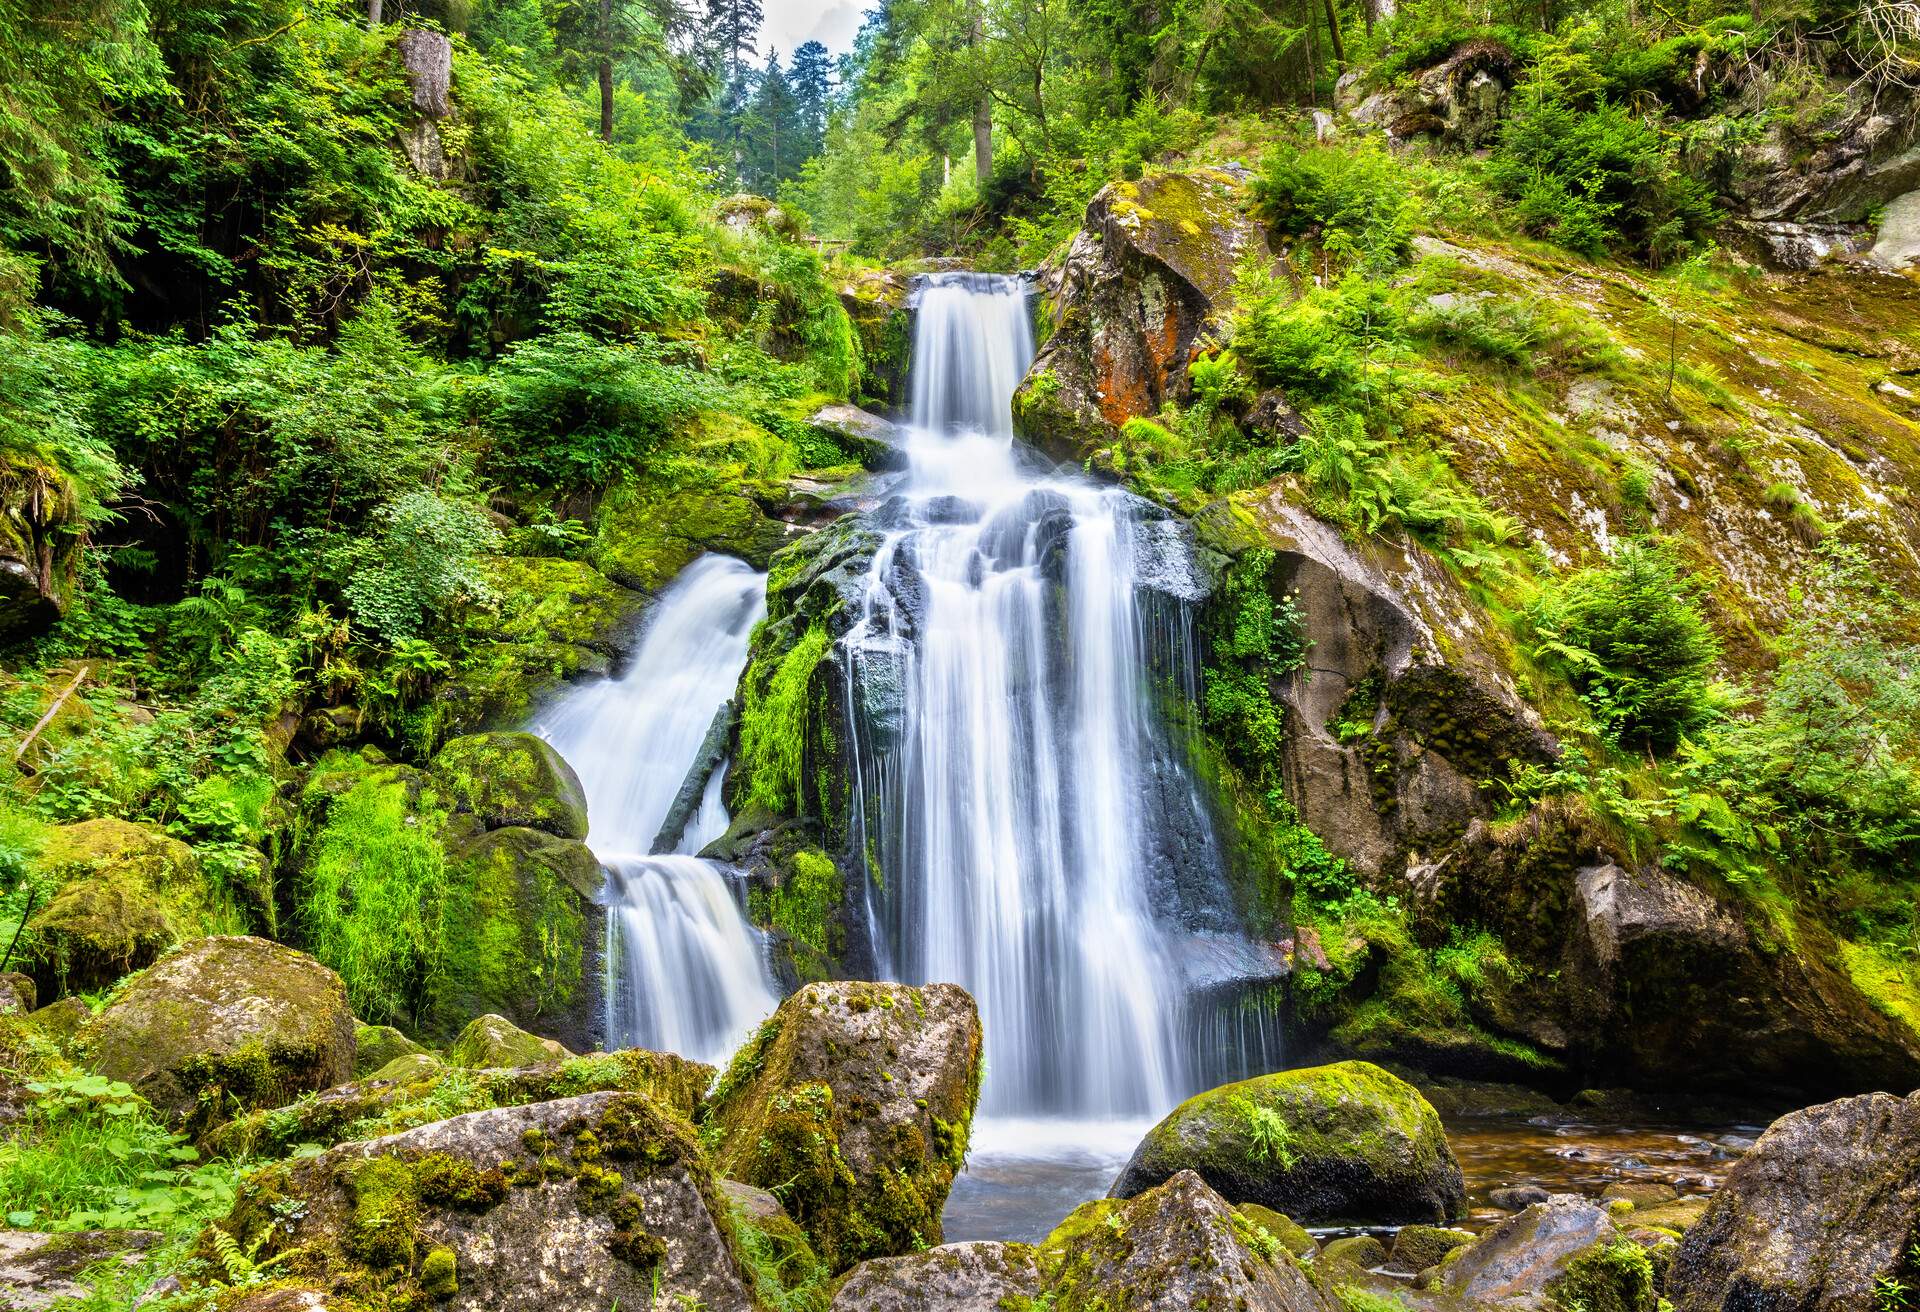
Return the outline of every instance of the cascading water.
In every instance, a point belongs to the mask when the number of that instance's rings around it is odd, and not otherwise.
[[[898,724],[866,750],[874,759],[866,817],[887,878],[876,956],[906,980],[956,980],[976,995],[988,1040],[984,1110],[997,1116],[1135,1117],[1162,1112],[1189,1085],[1179,1027],[1184,994],[1167,935],[1153,914],[1151,806],[1157,751],[1148,647],[1158,643],[1139,602],[1137,501],[1120,491],[1024,468],[1011,423],[1010,399],[1033,354],[1024,284],[1019,279],[940,274],[919,289],[907,492],[881,520],[888,534],[870,573],[865,613],[843,645],[851,686],[885,666],[900,685]],[[910,575],[915,614],[899,614],[902,574]]]
[[[728,819],[718,794],[724,763],[693,779],[693,796],[683,797],[683,784],[709,744],[711,728],[746,663],[749,636],[765,611],[765,577],[737,560],[712,555],[695,562],[660,596],[631,666],[623,677],[586,686],[562,701],[538,729],[575,768],[588,796],[591,846],[608,870],[607,1044],[668,1050],[699,1060],[722,1061],[778,1000],[761,941],[745,920],[723,868],[689,855],[724,832]]]

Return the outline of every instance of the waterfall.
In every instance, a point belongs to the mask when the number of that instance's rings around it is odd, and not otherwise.
[[[722,1062],[778,999],[762,941],[746,921],[726,868],[690,855],[725,831],[728,817],[718,794],[726,765],[710,758],[712,728],[746,663],[749,636],[765,612],[765,577],[730,557],[706,556],[687,568],[657,600],[631,666],[622,677],[586,685],[562,700],[536,729],[574,766],[588,797],[591,847],[609,871],[606,1043],[669,1050],[699,1060]],[[698,800],[675,822],[669,819],[690,781]],[[658,845],[671,846],[676,854],[655,855]]]
[[[876,849],[885,879],[875,957],[908,981],[954,980],[975,994],[988,1042],[984,1108],[998,1115],[1136,1116],[1161,1112],[1189,1087],[1179,964],[1156,914],[1150,795],[1166,781],[1148,777],[1166,753],[1158,747],[1150,651],[1190,649],[1184,628],[1162,631],[1140,603],[1139,503],[1124,492],[1039,468],[1014,440],[1010,399],[1033,354],[1025,284],[1016,278],[934,274],[919,289],[906,493],[879,521],[887,536],[872,565],[865,611],[842,643],[850,687],[885,666],[900,685],[896,723],[866,728],[859,841]],[[904,591],[916,600],[909,618],[895,600]]]

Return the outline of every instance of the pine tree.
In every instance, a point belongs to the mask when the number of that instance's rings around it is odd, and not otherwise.
[[[823,145],[832,88],[832,64],[826,47],[818,41],[807,41],[794,51],[787,77],[797,104],[801,125],[806,135],[807,155],[818,154]]]
[[[710,53],[718,62],[722,85],[744,84],[751,71],[751,61],[757,52],[759,32],[763,21],[762,0],[708,0],[707,42]]]
[[[756,91],[742,124],[740,173],[745,186],[769,198],[777,194],[780,184],[795,176],[810,150],[798,100],[775,52],[770,51]]]

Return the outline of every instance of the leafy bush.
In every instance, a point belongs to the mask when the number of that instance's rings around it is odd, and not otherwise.
[[[1253,190],[1263,216],[1281,232],[1299,236],[1316,231],[1330,252],[1358,258],[1367,268],[1381,272],[1406,260],[1419,211],[1403,163],[1370,139],[1357,146],[1276,147],[1266,158]]]
[[[1686,572],[1671,547],[1630,541],[1607,564],[1582,570],[1566,578],[1535,605],[1531,619],[1538,638],[1535,654],[1567,675],[1608,740],[1664,754],[1710,721],[1716,704],[1708,679],[1721,648],[1701,609],[1705,583]]]
[[[404,494],[376,513],[377,537],[352,542],[337,559],[350,570],[342,592],[357,619],[370,631],[390,641],[418,637],[425,625],[463,603],[485,603],[493,596],[479,569],[476,557],[499,547],[502,536],[479,507],[422,489]]]

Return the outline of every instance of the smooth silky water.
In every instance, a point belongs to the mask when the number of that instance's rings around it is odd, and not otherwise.
[[[605,1042],[609,1048],[635,1046],[674,1052],[697,1060],[722,1063],[778,1001],[763,939],[743,915],[733,878],[725,868],[691,855],[724,832],[729,820],[719,795],[725,764],[715,769],[667,854],[655,852],[661,829],[702,749],[717,711],[730,699],[746,662],[750,634],[765,612],[765,576],[734,559],[709,555],[689,566],[657,600],[631,665],[621,677],[586,685],[559,702],[536,728],[576,769],[588,797],[591,847],[608,871]]]

